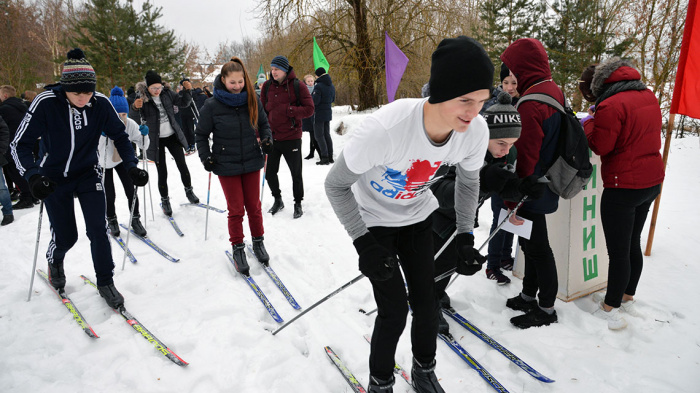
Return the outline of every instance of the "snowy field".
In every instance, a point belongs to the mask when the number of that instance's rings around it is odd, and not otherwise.
[[[269,331],[278,327],[223,253],[229,248],[226,214],[211,212],[205,241],[205,209],[179,206],[187,201],[173,161],[168,161],[173,216],[186,235],[179,239],[161,211],[146,214],[149,238],[182,261],[172,264],[133,237],[129,245],[139,262],[121,269],[123,252],[113,243],[116,285],[125,297],[127,310],[190,365],[182,368],[167,360],[105,304],[93,288],[84,284],[79,275],[95,278],[80,208],[78,212],[79,241],[66,256],[67,292],[100,338],[88,338],[46,284],[36,276],[31,302],[27,302],[39,209],[15,211],[15,223],[0,229],[0,392],[293,392],[350,392],[349,387],[329,361],[322,347],[329,344],[366,387],[369,346],[362,337],[372,331],[373,319],[358,312],[375,308],[369,282],[364,278],[273,337]],[[700,193],[700,139],[695,137],[673,140],[652,256],[645,258],[645,269],[637,292],[638,306],[647,318],[626,317],[630,327],[617,333],[589,313],[595,306],[590,297],[555,304],[560,323],[548,327],[518,330],[508,320],[519,313],[506,308],[505,301],[521,291],[520,279],[501,287],[486,279],[483,270],[472,277],[462,277],[448,291],[456,310],[555,383],[545,384],[535,380],[490,347],[451,321],[451,330],[460,343],[511,392],[555,392],[578,393],[605,392],[700,392],[700,312],[698,308],[700,270],[697,197]],[[315,160],[304,160],[305,201],[303,218],[292,220],[291,175],[283,162],[279,178],[286,208],[273,217],[265,212],[265,241],[273,267],[303,309],[357,276],[357,256],[350,240],[333,213],[322,186],[329,167],[315,165]],[[445,345],[438,342],[437,373],[446,392],[493,392],[492,388]],[[249,256],[252,275],[285,321],[297,315],[257,262]],[[335,107],[332,131],[342,120],[349,131],[344,137],[333,133],[336,156],[366,114],[349,114],[348,107]],[[187,158],[196,193],[204,203],[207,195],[207,175],[195,154]],[[410,338],[406,330],[397,349],[396,362],[411,369]],[[44,214],[37,267],[46,269],[45,253],[50,233],[48,219]],[[211,206],[227,207],[217,178],[212,177]],[[491,210],[482,207],[476,239],[486,239]],[[129,208],[118,184],[117,212],[121,223],[127,222]],[[268,211],[273,199],[266,187],[262,210]],[[397,378],[395,392],[411,391],[406,383]],[[304,133],[303,156],[308,153],[308,133]],[[156,180],[155,166],[150,164],[151,179]],[[154,183],[154,205],[159,201]]]

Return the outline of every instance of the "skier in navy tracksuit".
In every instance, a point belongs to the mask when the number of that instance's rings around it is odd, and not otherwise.
[[[136,167],[137,161],[123,123],[107,97],[95,91],[95,73],[80,49],[73,49],[68,54],[68,59],[64,64],[60,83],[53,85],[35,98],[19,127],[11,146],[13,158],[19,171],[29,182],[31,192],[33,196],[44,201],[51,226],[51,236],[47,256],[51,284],[59,291],[63,291],[65,280],[63,265],[65,254],[76,243],[78,236],[74,212],[74,194],[80,202],[86,226],[87,235],[90,240],[92,257],[99,291],[111,307],[117,308],[124,304],[124,299],[114,286],[113,279],[114,264],[107,232],[105,195],[103,190],[102,169],[98,163],[97,146],[102,133],[112,139],[134,184],[142,187],[148,180],[148,173]],[[36,163],[32,153],[34,144],[41,137],[41,156]]]

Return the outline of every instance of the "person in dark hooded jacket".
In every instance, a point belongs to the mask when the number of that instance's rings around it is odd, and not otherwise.
[[[2,171],[0,170],[0,203],[3,216],[0,226],[8,225],[14,221],[13,208],[11,201],[10,193],[6,184]],[[2,116],[0,116],[0,169],[6,165],[7,163],[4,154],[8,149],[9,143],[9,136],[10,132],[8,127]]]
[[[17,130],[28,108],[24,101],[16,97],[16,89],[12,86],[6,85],[0,87],[0,114],[5,120],[9,128],[9,139],[13,140]],[[2,168],[8,178],[8,182],[14,183],[20,191],[19,201],[12,208],[16,210],[34,207],[34,200],[31,195],[28,183],[20,174],[16,167],[8,149],[5,153],[5,157],[7,164]]]
[[[264,83],[261,89],[261,101],[268,118],[274,141],[273,150],[268,157],[266,176],[271,193],[275,200],[268,212],[273,215],[284,208],[279,182],[278,175],[280,161],[283,155],[292,175],[293,196],[295,201],[293,217],[298,218],[302,216],[303,212],[301,203],[304,196],[302,169],[301,141],[302,137],[302,119],[312,116],[314,112],[314,105],[311,96],[306,88],[297,80],[299,84],[299,97],[297,97],[294,86],[296,75],[287,58],[283,56],[276,56],[271,62],[271,78]]]
[[[547,187],[543,195],[538,199],[528,198],[518,211],[520,217],[531,220],[533,224],[530,239],[518,238],[525,257],[525,272],[522,292],[517,296],[508,300],[506,306],[526,313],[511,319],[511,323],[520,328],[548,325],[558,320],[554,305],[558,291],[558,280],[555,259],[549,242],[545,215],[556,212],[558,205],[558,196]],[[545,170],[554,159],[561,122],[561,115],[553,108],[545,104],[534,101],[526,101],[517,108],[521,116],[522,130],[520,138],[515,144],[518,153],[516,168],[517,175],[522,178],[534,175],[538,178],[545,175]],[[500,58],[517,80],[517,90],[521,97],[534,93],[542,93],[551,96],[564,106],[564,95],[552,78],[548,56],[544,47],[540,41],[530,38],[515,40],[504,52]],[[523,221],[513,215],[509,221],[515,225],[522,225]],[[505,202],[511,210],[516,207],[516,202]],[[539,296],[539,304],[535,299]]]
[[[206,102],[202,109],[195,137],[200,158],[206,170],[218,176],[225,196],[229,213],[228,220],[228,227],[235,265],[240,274],[249,275],[249,270],[244,243],[243,218],[247,212],[254,253],[259,262],[266,264],[270,261],[263,242],[264,238],[263,218],[259,196],[260,172],[264,164],[264,155],[272,151],[272,136],[262,104],[258,98],[246,69],[239,58],[235,57],[222,66],[221,73],[214,81],[214,96]],[[209,145],[210,134],[213,144]]]
[[[141,123],[145,122],[149,129],[150,144],[146,152],[147,158],[155,162],[158,173],[158,187],[161,197],[161,207],[166,216],[172,216],[167,179],[168,175],[165,152],[166,147],[173,157],[180,173],[186,196],[190,203],[195,204],[199,203],[199,198],[194,194],[191,182],[191,176],[185,160],[185,150],[190,148],[184,133],[176,120],[175,107],[188,107],[192,102],[190,81],[183,81],[183,90],[177,93],[164,86],[161,77],[154,70],[150,70],[146,73],[145,82],[136,83],[137,97],[131,107],[140,111]]]
[[[318,147],[322,159],[316,165],[327,165],[334,162],[333,157],[333,143],[330,134],[330,122],[332,119],[332,112],[331,105],[335,100],[335,89],[330,76],[323,67],[319,67],[315,72],[318,77],[315,82],[314,91],[312,95],[315,108],[314,131],[314,138]]]
[[[650,206],[659,194],[665,174],[665,168],[660,151],[662,118],[658,100],[652,91],[642,82],[640,73],[627,61],[614,57],[596,65],[589,90],[595,96],[595,111],[592,118],[584,122],[584,126],[590,149],[601,157],[601,171],[604,189],[601,199],[601,218],[609,256],[609,264],[607,292],[594,315],[606,320],[610,329],[616,330],[626,327],[627,323],[620,315],[620,311],[633,315],[638,315],[634,307],[634,296],[642,273],[643,261],[641,246],[641,234]]]

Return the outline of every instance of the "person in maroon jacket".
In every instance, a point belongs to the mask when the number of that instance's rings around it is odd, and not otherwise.
[[[659,194],[665,174],[665,167],[660,153],[662,118],[658,100],[640,79],[640,74],[629,62],[613,57],[596,66],[590,87],[595,99],[595,116],[583,123],[590,148],[601,157],[602,165],[601,171],[604,189],[601,200],[601,218],[609,256],[608,286],[606,295],[594,314],[606,320],[610,329],[622,329],[628,324],[620,315],[620,310],[632,315],[639,315],[634,308],[634,297],[641,274],[643,265],[641,246],[641,234],[651,203]]]
[[[520,328],[548,325],[557,321],[557,316],[554,305],[558,290],[558,282],[556,265],[553,253],[549,243],[547,225],[545,216],[555,212],[558,207],[558,196],[547,187],[543,195],[539,199],[528,198],[518,211],[518,215],[533,222],[530,239],[518,238],[525,257],[525,268],[522,292],[517,296],[508,300],[505,305],[512,309],[525,312],[525,314],[512,318],[511,323]],[[520,179],[533,175],[539,177],[544,176],[547,167],[553,162],[561,123],[561,115],[553,108],[545,104],[534,101],[527,101],[517,107],[521,117],[522,130],[520,138],[515,144],[518,154],[516,173]],[[542,43],[535,39],[526,38],[517,40],[506,49],[500,58],[518,81],[517,90],[521,97],[534,93],[548,94],[564,106],[564,97],[562,91],[552,79],[548,56]],[[515,225],[522,225],[523,221],[513,215],[509,221]],[[505,203],[512,210],[516,204],[511,202]],[[535,299],[539,296],[539,305]],[[525,191],[525,195],[533,195]]]
[[[280,160],[283,155],[292,175],[294,202],[294,218],[302,217],[303,213],[301,204],[304,194],[302,172],[302,155],[301,151],[302,127],[302,119],[314,115],[314,103],[308,90],[301,82],[298,89],[294,88],[296,76],[286,57],[277,55],[271,62],[271,78],[265,82],[261,90],[261,101],[268,118],[273,137],[273,150],[269,155],[267,165],[266,176],[272,195],[275,200],[269,212],[273,215],[284,208],[279,185],[278,175]],[[295,91],[299,92],[298,98]]]

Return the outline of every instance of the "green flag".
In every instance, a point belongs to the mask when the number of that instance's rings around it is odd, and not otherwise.
[[[266,77],[265,78],[267,77],[262,64],[261,64],[259,68],[258,72],[256,76],[257,77],[256,80],[261,74]]]
[[[314,36],[313,41],[313,53],[314,69],[318,69],[319,67],[323,67],[328,73],[329,69],[329,64],[321,50],[318,45]]]

